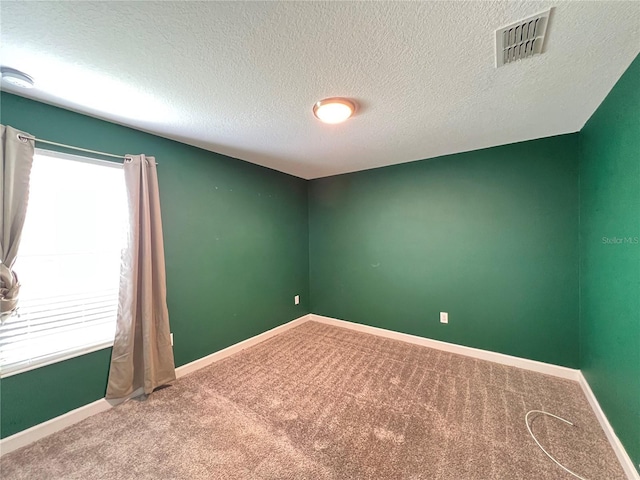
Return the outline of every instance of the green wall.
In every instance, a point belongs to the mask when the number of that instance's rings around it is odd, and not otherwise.
[[[578,367],[578,134],[570,134],[310,181],[309,197],[310,217],[310,282],[311,312],[383,328],[570,367]],[[449,312],[449,324],[439,324],[439,311]]]
[[[295,177],[183,144],[2,92],[0,99],[0,121],[39,137],[86,148],[117,153],[143,153],[157,156],[164,234],[170,320],[175,339],[174,351],[177,367],[308,313],[308,217],[306,181]],[[2,379],[0,389],[0,435],[4,437],[103,397],[105,392],[110,350],[101,351]],[[301,304],[295,307],[293,300],[295,294],[301,294]]]
[[[640,463],[640,118],[640,56],[632,64],[588,122],[580,133],[581,162],[580,169],[580,240],[581,262],[580,289],[580,330],[581,368],[608,419],[637,467]]]
[[[640,59],[636,59],[580,134],[564,135],[317,180],[309,182],[193,147],[4,93],[0,95],[0,121],[41,137],[97,150],[155,155],[158,159],[165,235],[169,308],[178,366],[201,357],[311,311],[315,313],[412,334],[582,369],[614,429],[637,466],[640,461],[640,244],[640,158]],[[105,396],[110,349],[103,350],[3,379],[0,384],[0,436],[7,436]],[[438,311],[449,311],[450,324],[439,324]],[[301,294],[301,306],[293,306],[294,294]]]

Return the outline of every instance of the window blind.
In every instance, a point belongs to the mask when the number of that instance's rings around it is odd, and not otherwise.
[[[111,345],[115,334],[115,321],[118,305],[118,289],[113,289],[60,296],[49,298],[27,299],[21,303],[17,313],[3,321],[0,327],[0,357],[1,373],[4,375],[36,365],[42,365],[64,358]]]

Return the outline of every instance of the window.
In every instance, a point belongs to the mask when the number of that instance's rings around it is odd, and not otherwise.
[[[21,284],[17,313],[3,320],[0,326],[0,372],[4,376],[33,368],[112,345],[115,331],[122,248],[126,247],[128,220],[126,193],[122,165],[114,163],[37,149],[31,171],[29,201],[18,256],[14,268]]]

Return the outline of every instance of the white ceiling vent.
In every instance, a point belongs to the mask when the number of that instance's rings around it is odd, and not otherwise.
[[[522,20],[500,29],[496,30],[496,67],[497,67],[541,53],[551,10],[549,10]]]

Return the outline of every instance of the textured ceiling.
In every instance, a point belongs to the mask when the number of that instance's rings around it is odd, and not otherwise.
[[[327,2],[16,2],[0,1],[0,63],[30,73],[38,83],[33,90],[5,90],[150,132],[306,178],[315,178],[580,130],[640,50],[640,2]],[[495,69],[494,30],[538,12],[554,7],[543,55]],[[336,126],[320,124],[312,115],[313,102],[329,96],[348,96],[360,102],[359,114],[344,124]]]

